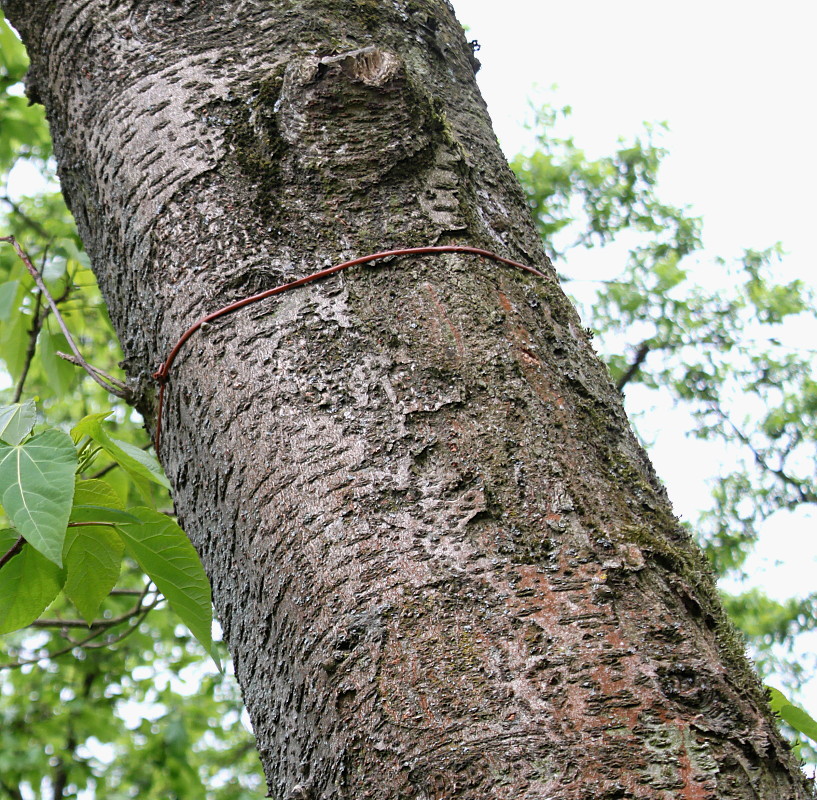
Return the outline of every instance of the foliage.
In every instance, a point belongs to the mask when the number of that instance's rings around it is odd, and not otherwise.
[[[813,292],[800,280],[777,284],[773,268],[783,251],[779,243],[761,252],[748,250],[734,266],[719,258],[707,271],[710,288],[697,284],[687,257],[701,249],[700,221],[685,210],[662,204],[655,196],[658,169],[665,152],[654,144],[655,127],[646,127],[646,138],[623,144],[613,156],[590,161],[571,139],[560,139],[550,132],[560,115],[547,107],[536,116],[542,129],[533,155],[519,156],[513,162],[538,225],[550,246],[555,232],[580,230],[565,249],[558,239],[549,249],[562,255],[567,248],[606,245],[626,230],[631,250],[621,275],[602,283],[586,312],[618,389],[639,386],[668,393],[675,403],[687,406],[695,422],[691,433],[703,439],[720,441],[734,449],[740,467],[721,476],[713,493],[713,506],[693,528],[703,537],[703,543],[719,575],[740,567],[757,536],[757,526],[774,513],[817,501],[815,447],[817,440],[817,388],[811,376],[814,350],[783,346],[780,337],[789,319],[816,318]]]
[[[30,426],[16,425],[13,442],[0,442],[0,482],[2,505],[14,529],[1,532],[2,553],[11,554],[0,570],[0,596],[6,601],[0,608],[0,634],[23,628],[37,619],[63,589],[93,633],[110,627],[109,621],[95,619],[103,600],[117,583],[124,551],[142,568],[197,639],[218,660],[211,638],[211,601],[209,584],[193,546],[172,518],[145,507],[124,510],[117,494],[102,480],[82,477],[94,461],[86,452],[99,444],[134,481],[152,480],[166,487],[167,483],[156,460],[139,450],[138,460],[119,443],[110,438],[100,423],[107,413],[87,416],[72,429],[71,436],[51,427],[34,434],[35,417],[18,405],[0,409],[0,415],[14,419],[29,418]],[[141,598],[133,612],[135,617],[141,614]]]
[[[790,701],[778,690],[772,687],[766,687],[769,693],[770,703],[773,712],[777,715],[795,731],[805,735],[817,743],[817,722],[803,709]]]
[[[123,800],[134,796],[223,800],[258,798],[261,780],[252,738],[241,721],[242,705],[236,685],[210,670],[184,628],[159,605],[140,623],[127,628],[127,637],[115,644],[76,646],[73,628],[37,628],[4,637],[6,659],[21,660],[32,650],[68,651],[64,657],[40,659],[19,669],[4,669],[0,699],[0,796],[19,797],[18,791],[49,800],[82,791],[105,800]],[[120,593],[107,598],[105,608],[112,618],[126,614],[136,596],[145,589],[140,571],[127,564],[120,578]],[[73,617],[69,604],[63,600],[52,605],[48,614],[65,619]]]

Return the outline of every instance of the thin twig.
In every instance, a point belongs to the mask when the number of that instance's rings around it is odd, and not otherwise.
[[[140,615],[136,618],[135,622],[120,634],[114,637],[107,639],[103,642],[87,645],[86,649],[98,649],[107,648],[119,642],[136,631],[141,623],[151,611],[157,607],[164,599],[161,595],[153,604],[145,607]]]
[[[29,340],[22,371],[16,387],[12,402],[16,403],[20,401],[24,387],[36,350],[37,339],[45,324],[46,319],[51,312],[50,308],[42,309],[42,293],[38,291],[36,295],[36,302],[31,329],[29,333]],[[63,293],[55,299],[56,306],[62,303],[70,297],[71,287],[71,280],[69,280]],[[43,254],[43,265],[47,257],[47,246]]]
[[[0,558],[0,570],[9,561],[22,550],[23,545],[25,541],[24,537],[20,536],[19,537],[12,547]]]
[[[145,598],[150,592],[151,583],[147,583],[143,589],[137,591],[138,599],[133,607],[128,611],[118,617],[107,619],[94,620],[91,624],[81,620],[43,619],[39,619],[30,624],[29,627],[37,627],[44,628],[48,627],[67,628],[71,628],[104,629],[112,627],[126,621],[140,612]]]
[[[4,789],[9,795],[13,800],[23,800],[23,796],[17,786],[7,784],[2,780],[0,780],[0,787]]]
[[[39,334],[42,329],[47,313],[41,313],[42,294],[38,292],[36,296],[35,307],[31,328],[29,332],[29,340],[25,356],[23,367],[18,380],[12,400],[14,404],[18,403],[21,399],[26,379],[36,351],[36,345]]]
[[[123,391],[129,391],[127,386],[123,383],[114,378],[102,370],[92,365],[85,363],[77,356],[65,353],[60,351],[56,351],[56,355],[66,361],[82,368],[91,373],[98,375],[101,379],[112,382]]]
[[[29,216],[22,210],[21,206],[9,197],[4,195],[0,200],[8,204],[11,208],[15,217],[19,218],[30,228],[40,236],[49,242],[52,238],[51,234],[38,222]]]
[[[717,404],[710,404],[710,409],[726,423],[741,442],[749,449],[756,463],[760,468],[777,477],[783,484],[796,490],[800,503],[817,503],[817,494],[802,484],[806,482],[791,476],[780,467],[776,468],[770,465],[763,454],[752,443],[749,436],[742,431]]]
[[[84,639],[76,642],[72,641],[70,645],[53,653],[48,653],[35,657],[15,662],[0,664],[0,670],[5,669],[15,669],[47,659],[53,660],[72,651],[78,647],[82,647],[89,642],[103,634],[105,629],[94,631]]]
[[[77,647],[82,647],[83,645],[104,633],[104,629],[92,632],[88,637],[78,642],[73,642],[68,646],[53,653],[47,653],[28,659],[0,664],[0,670],[5,669],[13,669],[20,668],[27,665],[34,664],[46,659],[54,659],[72,651]]]
[[[76,521],[72,522],[68,522],[66,527],[110,527],[112,528],[116,527],[116,523],[101,521]]]
[[[616,383],[616,388],[620,393],[626,385],[636,374],[645,360],[651,349],[650,343],[646,341],[639,346],[636,352],[634,359],[625,372]]]
[[[52,795],[55,800],[61,800],[64,796],[69,777],[69,770],[68,763],[76,760],[78,741],[74,726],[74,722],[83,714],[82,705],[78,708],[72,705],[67,716],[67,734],[65,746],[54,764],[54,776],[52,780]],[[91,695],[91,691],[95,680],[101,673],[98,665],[87,672],[83,681],[82,699],[87,702]]]
[[[88,478],[92,480],[95,479],[99,479],[103,477],[117,467],[120,466],[118,462],[115,461],[107,466],[99,470]]]
[[[9,663],[0,664],[0,669],[15,669],[47,659],[52,660],[68,653],[79,647],[85,647],[90,642],[102,635],[112,626],[109,620],[104,620],[105,625],[91,630],[88,636],[80,640],[75,641],[66,636],[70,644],[66,647],[52,653],[47,653],[31,658]],[[149,592],[151,584],[147,584],[136,604],[131,610],[117,619],[117,624],[137,616],[137,622],[122,635],[106,642],[105,646],[119,641],[138,627],[138,625],[150,611],[154,609],[164,598],[160,595],[148,606],[143,607],[142,603],[145,597]],[[64,621],[60,621],[65,628]]]
[[[68,328],[60,313],[56,303],[47,288],[41,274],[35,267],[26,253],[13,236],[0,237],[0,242],[7,242],[13,246],[48,303],[78,363],[94,381],[107,391],[127,401],[131,399],[132,393],[126,385],[101,370],[92,367],[85,361]]]

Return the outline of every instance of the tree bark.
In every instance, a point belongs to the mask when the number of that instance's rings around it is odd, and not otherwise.
[[[399,258],[384,265],[360,268],[246,308],[207,327],[181,352],[168,387],[161,450],[180,520],[203,558],[274,798],[686,798],[804,798],[812,795],[778,733],[739,639],[724,617],[705,561],[673,516],[664,491],[627,425],[618,396],[541,250],[522,195],[497,146],[473,77],[476,62],[445,0],[159,1],[3,0],[32,57],[29,94],[48,109],[62,183],[125,350],[125,363],[149,429],[156,421],[156,391],[151,375],[189,323],[228,302],[340,261],[388,248],[456,243],[488,248],[546,270],[546,280],[469,256]]]

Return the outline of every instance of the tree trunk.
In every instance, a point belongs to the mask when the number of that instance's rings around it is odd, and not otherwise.
[[[65,194],[97,271],[149,429],[156,423],[156,389],[150,376],[191,321],[226,303],[342,260],[389,248],[457,243],[483,247],[545,269],[545,280],[471,255],[405,257],[353,270],[246,308],[206,326],[181,352],[168,386],[160,451],[181,521],[203,558],[274,798],[688,798],[806,798],[811,793],[775,728],[763,694],[719,605],[709,570],[672,513],[663,489],[629,429],[618,397],[541,250],[522,195],[498,148],[474,80],[475,59],[445,0],[160,1],[3,0],[32,57],[29,93],[46,104]]]

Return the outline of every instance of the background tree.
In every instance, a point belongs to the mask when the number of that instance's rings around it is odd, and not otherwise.
[[[23,304],[23,307],[25,307],[25,304]]]

